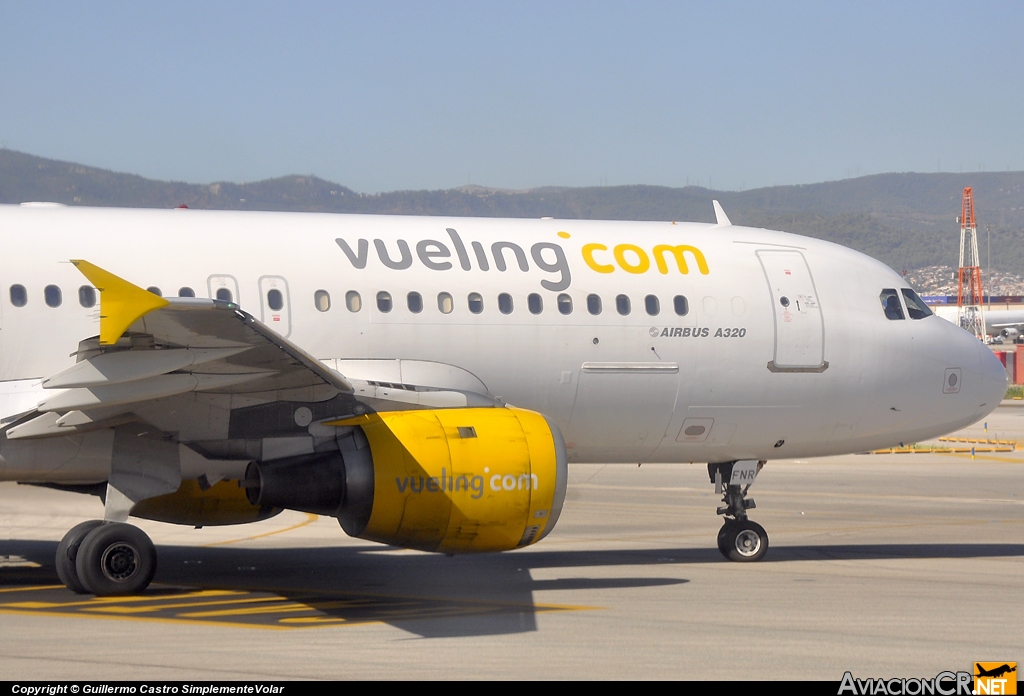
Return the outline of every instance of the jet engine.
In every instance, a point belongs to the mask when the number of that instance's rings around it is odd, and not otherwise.
[[[243,485],[253,506],[294,509],[337,517],[344,530],[351,536],[409,548],[448,553],[509,550],[539,541],[555,526],[564,500],[567,477],[567,460],[564,442],[558,428],[538,413],[512,408],[463,408],[382,413],[325,423],[342,429],[338,450],[250,464]]]
[[[1021,333],[1017,329],[1013,328],[1005,328],[1000,331],[999,335],[1006,339],[1010,339],[1011,341],[1015,341]]]

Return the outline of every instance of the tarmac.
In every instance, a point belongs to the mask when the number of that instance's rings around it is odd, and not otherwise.
[[[1024,451],[1003,452],[873,454],[769,462],[750,491],[758,506],[750,515],[770,533],[770,549],[762,563],[740,564],[724,560],[715,545],[718,503],[704,465],[571,465],[568,497],[557,527],[548,538],[526,549],[510,553],[452,557],[396,549],[347,537],[333,519],[291,512],[247,526],[194,529],[137,520],[158,546],[159,566],[153,586],[141,597],[103,598],[75,595],[59,584],[52,562],[58,541],[74,523],[103,515],[96,498],[35,487],[0,483],[0,673],[7,680],[44,680],[527,679],[840,679],[846,670],[858,678],[931,677],[942,671],[971,670],[974,661],[1024,661]],[[1006,402],[986,420],[955,435],[963,439],[1024,441],[1024,402]]]

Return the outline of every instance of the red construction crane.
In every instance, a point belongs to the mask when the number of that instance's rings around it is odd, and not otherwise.
[[[981,340],[985,340],[986,336],[984,313],[984,298],[977,240],[977,229],[972,187],[965,187],[963,193],[961,215],[958,220],[961,224],[960,255],[958,274],[958,322],[961,327],[973,333]]]

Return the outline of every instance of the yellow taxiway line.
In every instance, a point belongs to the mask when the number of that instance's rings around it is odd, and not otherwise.
[[[306,513],[306,519],[299,523],[284,528],[263,533],[245,537],[206,544],[201,547],[205,548],[214,547],[244,542],[289,532],[308,525],[318,520],[319,516],[315,514]]]

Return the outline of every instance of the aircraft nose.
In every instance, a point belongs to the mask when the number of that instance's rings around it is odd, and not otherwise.
[[[1005,396],[1008,383],[1007,371],[1001,362],[987,345],[978,342],[978,373],[977,377],[978,387],[977,392],[980,418],[994,410]]]

